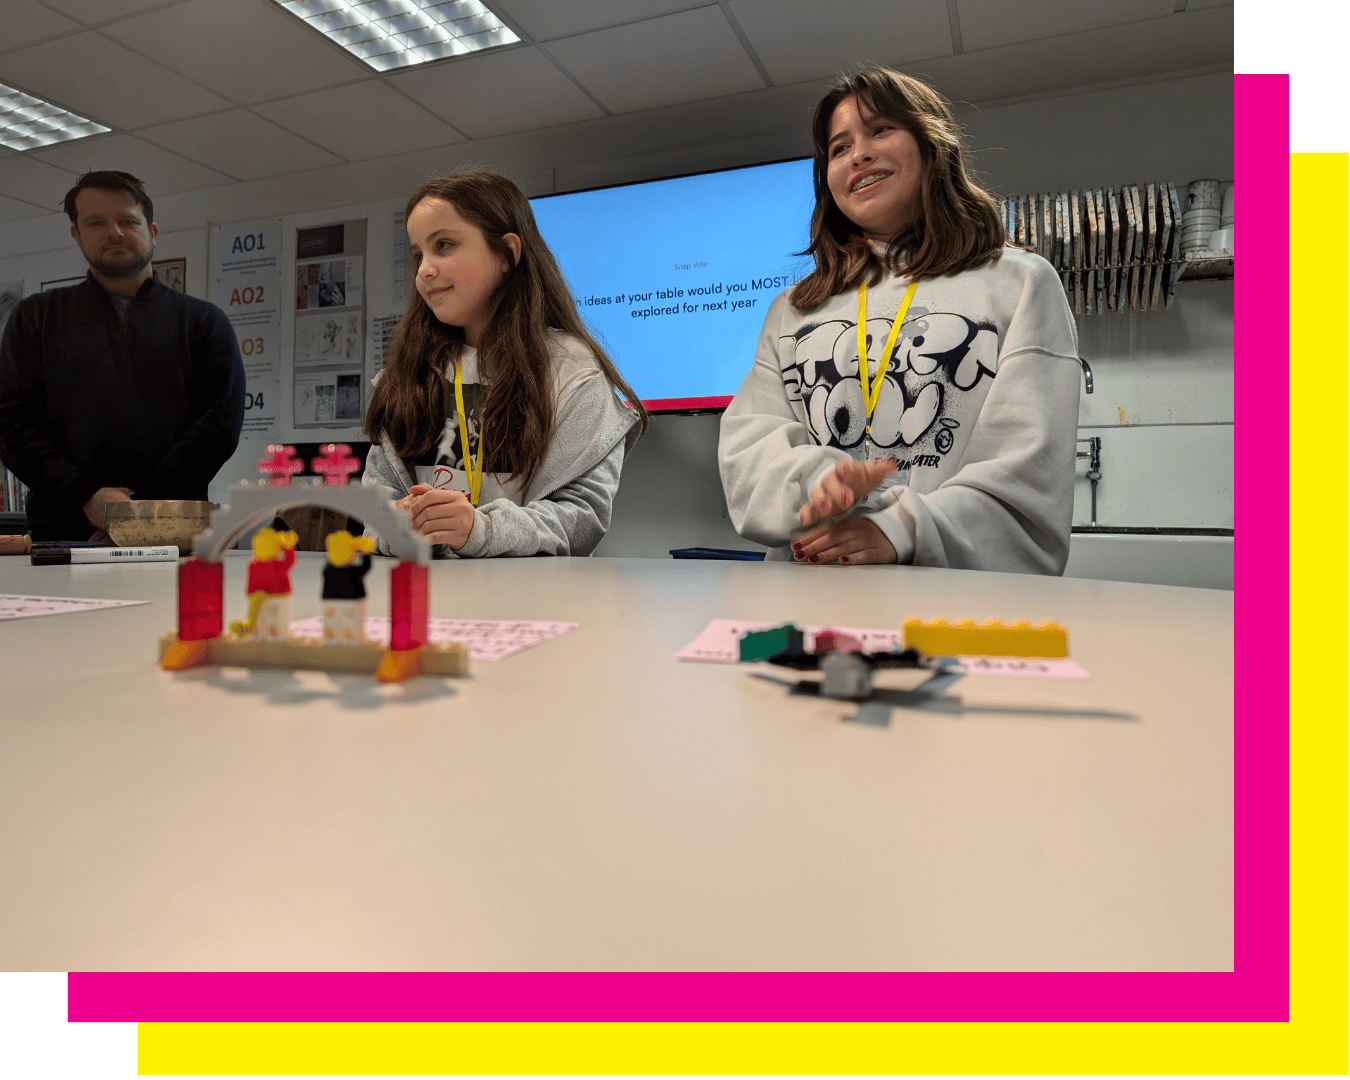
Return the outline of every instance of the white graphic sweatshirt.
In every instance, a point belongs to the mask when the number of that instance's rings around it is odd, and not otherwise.
[[[993,263],[954,275],[920,281],[900,331],[872,418],[873,457],[897,457],[901,480],[852,513],[874,520],[894,546],[900,563],[1060,575],[1068,559],[1081,368],[1077,358],[1076,328],[1057,275],[1045,259],[1008,247]],[[719,464],[731,519],[740,535],[771,547],[770,558],[791,558],[790,539],[802,533],[798,515],[816,485],[840,458],[864,459],[866,418],[858,366],[856,290],[835,296],[811,313],[792,308],[786,290],[771,303],[751,370],[720,422]],[[869,376],[875,378],[885,343],[909,280],[892,274],[868,290],[866,335]]]

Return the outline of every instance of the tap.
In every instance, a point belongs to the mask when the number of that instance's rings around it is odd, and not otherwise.
[[[1094,436],[1089,438],[1078,438],[1077,443],[1087,443],[1089,447],[1088,452],[1076,451],[1076,457],[1080,459],[1088,458],[1089,466],[1086,476],[1090,484],[1091,492],[1091,525],[1097,526],[1097,492],[1098,484],[1102,477],[1101,466],[1101,437]],[[1091,393],[1089,372],[1089,391]]]
[[[1083,370],[1085,385],[1085,393],[1092,394],[1094,390],[1093,375],[1092,370],[1087,360],[1080,356],[1078,358]]]

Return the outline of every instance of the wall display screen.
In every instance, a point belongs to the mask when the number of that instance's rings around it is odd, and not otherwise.
[[[750,369],[767,308],[780,291],[809,272],[812,260],[792,255],[807,246],[813,198],[811,160],[798,160],[531,199],[541,233],[557,258],[582,315],[646,406],[655,411],[686,411],[726,406]]]

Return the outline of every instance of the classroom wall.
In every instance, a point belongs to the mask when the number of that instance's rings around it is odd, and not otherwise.
[[[809,154],[808,117],[822,84],[806,83],[426,151],[156,199],[161,233],[157,257],[186,256],[189,292],[210,298],[211,225],[279,216],[291,251],[283,251],[283,274],[290,268],[296,227],[358,217],[368,219],[367,318],[389,312],[393,211],[428,172],[472,164],[502,169],[534,195]],[[1094,368],[1095,394],[1081,397],[1080,435],[1103,437],[1103,459],[1096,520],[1118,525],[1232,526],[1232,282],[1182,282],[1173,310],[1079,317],[1080,350]],[[970,107],[956,103],[985,183],[1002,194],[1169,179],[1180,185],[1199,177],[1232,178],[1231,74],[1208,72]],[[631,457],[602,554],[654,556],[684,546],[750,546],[731,531],[716,475],[716,416],[660,416]],[[30,293],[44,280],[81,274],[85,268],[61,214],[0,225],[0,280],[24,279]],[[251,475],[260,447],[243,446],[211,491],[216,499],[233,480]],[[1074,521],[1089,520],[1087,481],[1079,480]],[[282,438],[317,438],[283,427],[291,411],[284,400]],[[283,308],[282,340],[289,349],[293,316]],[[355,428],[325,430],[324,438],[356,438]]]

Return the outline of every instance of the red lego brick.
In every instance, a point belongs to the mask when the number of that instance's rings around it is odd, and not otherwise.
[[[178,637],[180,641],[200,641],[220,636],[223,630],[223,563],[190,558],[178,567],[178,598],[179,618]]]
[[[428,628],[428,589],[429,567],[405,561],[394,568],[390,576],[391,650],[401,652],[419,648],[427,642]]]

